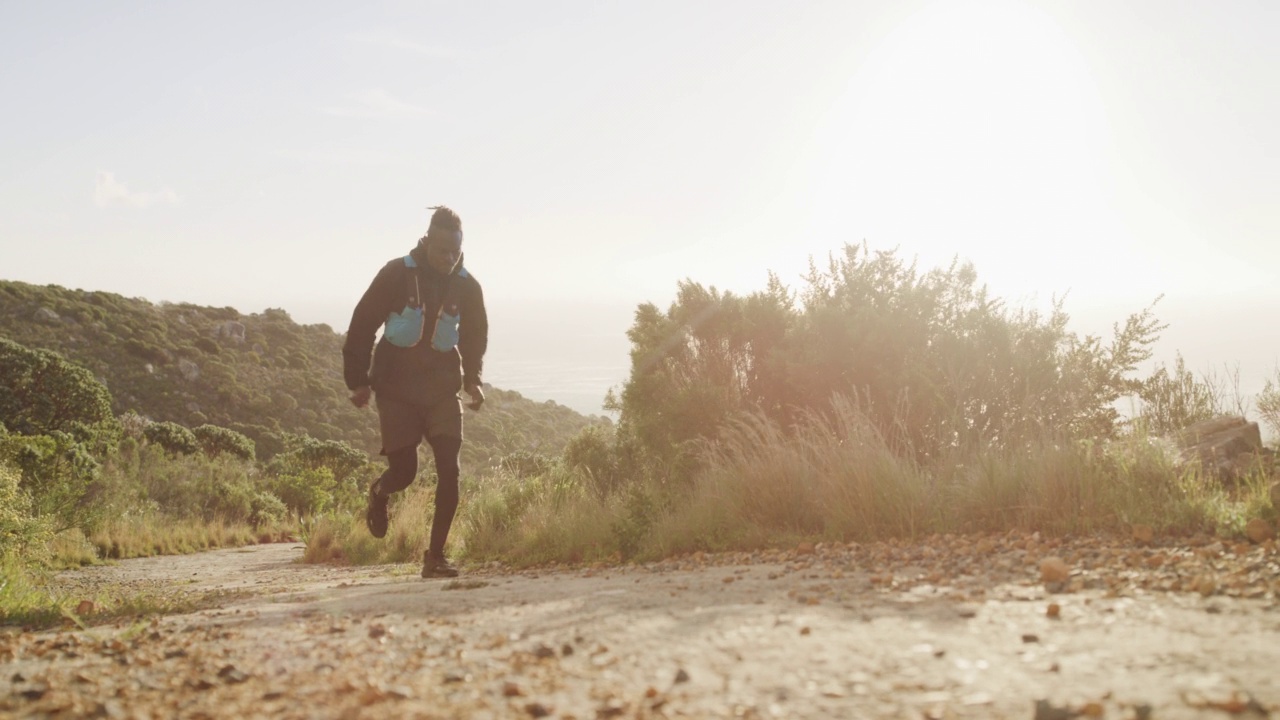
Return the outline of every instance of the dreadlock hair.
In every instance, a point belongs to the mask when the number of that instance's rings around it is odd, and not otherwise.
[[[462,229],[460,217],[451,209],[446,206],[442,205],[430,207],[433,211],[427,232],[428,236],[437,231],[442,231],[461,232]]]

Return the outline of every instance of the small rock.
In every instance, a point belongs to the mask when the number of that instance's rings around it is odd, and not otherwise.
[[[796,552],[799,555],[812,555],[815,551],[815,547],[812,543],[806,542],[802,542],[797,545]]]
[[[1135,541],[1144,545],[1150,544],[1154,538],[1154,532],[1151,526],[1143,524],[1133,525],[1132,536]]]
[[[1056,619],[1060,617],[1061,609],[1059,603],[1050,603],[1046,609],[1046,617]]]
[[[224,680],[227,684],[237,684],[242,683],[248,680],[250,676],[237,668],[233,665],[228,664],[220,669],[218,673],[218,677]]]
[[[1201,575],[1195,579],[1192,589],[1203,596],[1207,597],[1214,594],[1218,589],[1218,583],[1216,579],[1210,575]]]
[[[81,600],[76,608],[75,614],[81,617],[92,614],[95,608],[93,601],[89,600]]]
[[[555,651],[551,648],[544,644],[540,644],[534,651],[535,658],[544,659],[556,657]]]
[[[521,688],[514,682],[508,681],[503,683],[502,690],[503,697],[518,697],[524,694]]]
[[[1038,635],[1029,633],[1025,633],[1021,635],[1021,639],[1023,643],[1038,643],[1039,639]]]
[[[33,701],[42,699],[48,693],[50,689],[48,685],[41,683],[17,692],[24,699]]]
[[[1079,714],[1091,718],[1101,718],[1104,714],[1104,708],[1102,704],[1096,701],[1092,701],[1084,704],[1079,710]]]
[[[627,707],[621,700],[613,699],[603,706],[597,709],[596,714],[596,718],[610,718],[622,716],[626,713]]]
[[[674,678],[674,684],[680,684],[688,682],[691,678],[687,671],[682,668],[677,670],[677,672]]]
[[[551,714],[551,710],[541,703],[536,702],[532,702],[525,705],[525,712],[532,717],[539,718],[546,717]]]
[[[1275,532],[1271,524],[1260,518],[1254,518],[1247,523],[1245,529],[1245,534],[1253,543],[1260,544],[1275,538]]]
[[[1041,581],[1045,583],[1061,583],[1066,582],[1070,574],[1070,570],[1066,563],[1060,558],[1055,556],[1051,556],[1043,559],[1040,565]]]
[[[1034,720],[1072,720],[1076,714],[1071,709],[1052,705],[1048,700],[1035,700]]]

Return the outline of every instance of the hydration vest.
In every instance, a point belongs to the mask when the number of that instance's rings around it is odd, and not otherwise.
[[[424,337],[426,312],[421,296],[416,261],[407,254],[403,260],[412,280],[408,293],[409,299],[403,311],[390,313],[384,325],[383,337],[392,345],[405,348],[415,347]],[[446,287],[437,312],[431,342],[432,348],[440,352],[447,352],[456,348],[459,339],[458,328],[461,314],[459,304],[452,291],[454,285],[451,275],[446,281]],[[464,278],[469,276],[465,268],[460,268],[456,274]]]

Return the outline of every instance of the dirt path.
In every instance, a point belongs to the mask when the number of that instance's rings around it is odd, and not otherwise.
[[[803,547],[793,552],[697,557],[644,566],[531,572],[473,569],[460,581],[420,580],[414,567],[336,568],[299,565],[300,545],[285,544],[134,561],[79,571],[66,581],[89,589],[96,583],[184,584],[194,589],[250,592],[213,610],[85,631],[0,635],[0,715],[74,717],[555,717],[564,718],[647,717],[1121,718],[1264,717],[1280,708],[1280,556],[1274,548],[1235,547],[1204,540],[1188,546],[1128,547],[1100,542],[1053,543],[1033,538],[944,538],[915,545]],[[1047,593],[1039,564],[1048,553],[1064,558],[1073,570],[1070,578]]]

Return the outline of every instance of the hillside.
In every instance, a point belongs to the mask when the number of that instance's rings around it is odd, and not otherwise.
[[[341,335],[326,325],[299,325],[282,309],[269,309],[257,314],[244,314],[233,308],[161,303],[113,294],[0,280],[0,336],[29,347],[52,350],[92,371],[111,391],[116,414],[132,411],[151,418],[193,426],[209,423],[237,429],[257,441],[260,457],[276,451],[281,433],[306,434],[323,440],[342,440],[374,454],[379,450],[376,416],[370,409],[360,410],[349,404],[341,373]],[[486,387],[487,402],[482,413],[467,413],[467,460],[489,464],[513,452],[557,453],[583,426],[608,419],[586,416],[554,402],[532,402],[516,392]]]

